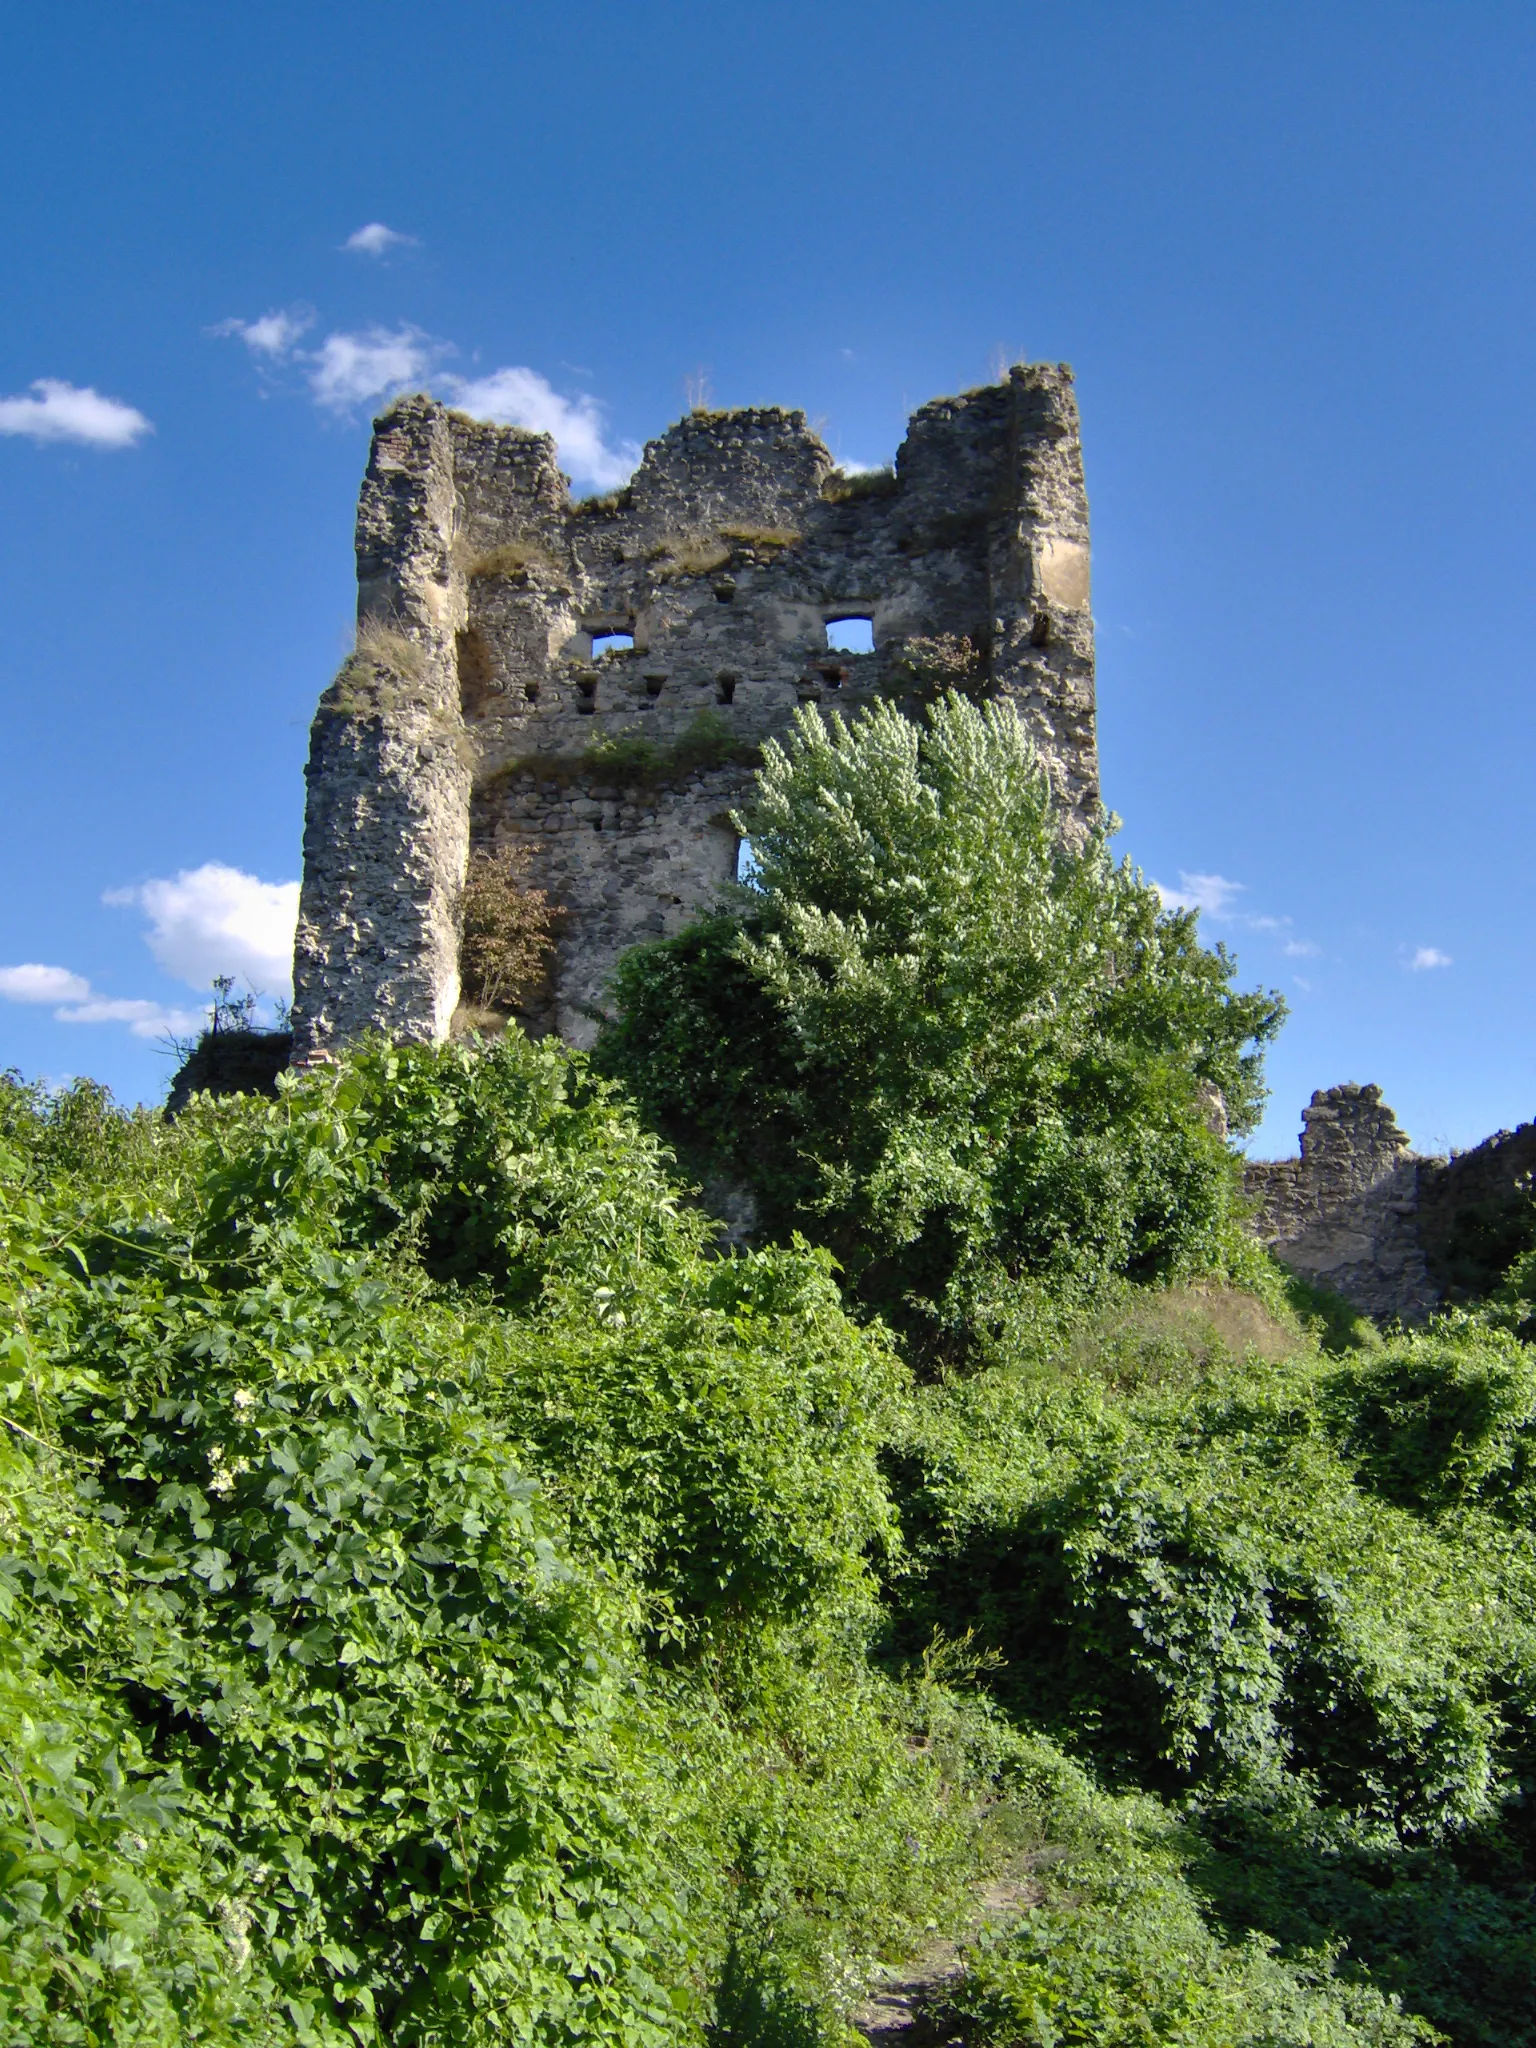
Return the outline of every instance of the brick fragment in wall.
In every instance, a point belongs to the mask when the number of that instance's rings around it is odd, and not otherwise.
[[[1093,816],[1098,801],[1087,507],[1075,395],[1065,367],[1017,366],[999,383],[924,406],[911,419],[890,480],[843,480],[803,414],[772,407],[689,415],[648,446],[631,484],[608,501],[573,504],[550,437],[472,422],[420,396],[400,401],[378,421],[358,513],[359,620],[383,625],[420,653],[416,697],[373,712],[323,703],[312,737],[295,1017],[298,1058],[376,1027],[403,1037],[441,1038],[456,1002],[456,918],[469,844],[518,843],[531,849],[532,875],[565,909],[547,1016],[576,1044],[591,1041],[617,955],[638,939],[676,929],[734,878],[738,846],[725,817],[748,794],[754,750],[789,726],[808,684],[845,714],[905,688],[900,651],[913,638],[967,637],[981,652],[975,690],[1015,701],[1045,755],[1069,830]],[[645,738],[644,781],[577,767],[593,744]],[[848,615],[872,620],[875,652],[828,656],[827,623]],[[593,634],[629,633],[633,651],[594,659]],[[726,762],[700,769],[699,745],[723,746]]]

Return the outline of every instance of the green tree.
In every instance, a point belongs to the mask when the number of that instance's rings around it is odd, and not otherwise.
[[[756,888],[740,907],[625,957],[614,982],[616,1009],[598,1052],[697,1171],[721,1171],[753,1187],[767,1231],[810,1230],[834,1248],[856,1293],[912,1331],[957,1330],[1011,1279],[1074,1284],[1115,1272],[1146,1280],[1205,1263],[1230,1235],[1235,1161],[1210,1124],[1218,1093],[1232,1131],[1252,1129],[1263,1098],[1260,1051],[1285,1014],[1278,994],[1233,990],[1234,960],[1199,943],[1194,913],[1166,910],[1137,870],[1109,854],[1110,817],[1079,836],[1063,832],[1047,776],[1012,705],[945,697],[918,724],[880,704],[851,724],[802,711],[785,747],[769,742],[751,810],[737,822],[757,857]]]

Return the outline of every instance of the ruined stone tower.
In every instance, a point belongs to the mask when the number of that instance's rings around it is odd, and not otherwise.
[[[925,642],[966,640],[975,656],[967,687],[1014,700],[1034,731],[1065,807],[1086,814],[1098,798],[1087,511],[1075,397],[1066,367],[1017,366],[1002,383],[925,405],[912,418],[892,475],[843,477],[802,414],[771,408],[692,413],[650,444],[630,485],[608,498],[572,503],[550,437],[476,422],[421,396],[401,400],[377,423],[357,521],[360,646],[372,660],[350,664],[323,698],[312,728],[295,978],[295,1056],[302,1060],[373,1027],[402,1040],[444,1038],[458,1005],[457,905],[471,846],[523,842],[536,880],[565,911],[546,1017],[568,1041],[589,1042],[610,968],[626,946],[675,929],[735,875],[738,845],[728,815],[748,791],[754,749],[809,701],[853,712],[875,696],[913,693]],[[828,647],[829,623],[870,620],[873,651],[847,654]]]

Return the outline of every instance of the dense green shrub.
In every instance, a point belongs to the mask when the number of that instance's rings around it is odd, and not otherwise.
[[[245,2025],[270,2040],[657,2040],[698,2036],[728,1953],[815,2028],[851,1968],[955,1896],[976,1859],[987,1767],[927,1753],[919,1704],[864,1663],[870,1601],[862,1554],[893,1539],[874,1451],[900,1377],[888,1350],[845,1320],[822,1258],[793,1250],[722,1262],[701,1256],[713,1226],[682,1202],[651,1145],[568,1053],[512,1037],[488,1054],[373,1049],[277,1100],[196,1106],[136,1175],[98,1196],[72,1183],[55,1202],[35,1166],[9,1159],[8,1303],[26,1352],[12,1351],[8,1436],[75,1544],[68,1574],[31,1517],[5,1524],[12,1628],[0,1657],[0,1690],[24,1706],[5,1800],[8,2041],[85,2038],[131,2008],[144,2039],[223,2038]],[[38,1820],[59,1835],[71,1800],[81,1883],[56,1911],[27,1838]],[[459,1284],[466,1235],[482,1248],[483,1278]]]
[[[1035,1278],[993,1296],[982,1371],[916,1388],[881,1330],[846,1316],[825,1254],[798,1244],[730,1256],[619,1097],[574,1054],[512,1034],[490,1050],[365,1047],[269,1100],[196,1103],[173,1128],[26,1089],[11,1094],[0,1178],[0,2048],[89,2043],[588,2043],[840,2048],[845,2016],[877,1966],[964,1922],[974,1881],[1004,1870],[1033,1902],[1023,1925],[973,1950],[950,2019],[977,2048],[1047,2040],[1404,2042],[1423,2035],[1381,1992],[1480,2048],[1533,2040],[1527,1787],[1536,1786],[1536,1586],[1524,1461],[1531,1406],[1524,1348],[1475,1320],[1325,1360],[1271,1285],[1262,1301],[1216,1288],[1103,1287],[1086,1305]]]
[[[1352,1420],[1340,1425],[1340,1387],[1304,1360],[1289,1368],[1258,1362],[1112,1395],[1090,1375],[1068,1378],[997,1371],[923,1395],[898,1465],[913,1564],[899,1589],[906,1630],[916,1638],[933,1618],[973,1626],[1010,1661],[999,1687],[1015,1712],[1084,1746],[1107,1770],[1171,1791],[1181,1783],[1234,1788],[1302,1776],[1336,1806],[1387,1822],[1409,1837],[1484,1821],[1509,1790],[1500,1759],[1525,1751],[1536,1662],[1536,1570],[1461,1520],[1442,1530],[1357,1482]],[[1459,1365],[1465,1378],[1511,1363],[1483,1339],[1464,1339]],[[1490,1634],[1486,1616],[1497,1609],[1508,1623]]]
[[[1192,2048],[1354,2048],[1364,2043],[1394,2048],[1440,2039],[1433,2028],[1339,1969],[1325,1939],[1287,1962],[1265,1934],[1237,1931],[1226,1941],[1213,1931],[1186,1874],[1195,1846],[1191,1831],[1150,1798],[1107,1798],[1039,1743],[1025,1748],[1026,1781],[1051,1815],[1053,1852],[1034,1866],[1034,1901],[1018,1923],[977,1941],[941,2012],[950,2030],[986,2048],[1058,2048],[1067,2043],[1103,2048],[1144,2048],[1156,2042]]]
[[[769,742],[752,809],[740,822],[759,864],[751,904],[625,957],[614,981],[615,1012],[597,1055],[693,1162],[748,1181],[772,1235],[803,1228],[832,1246],[860,1297],[912,1330],[961,1329],[1000,1274],[1082,1282],[1115,1272],[1146,1279],[1219,1260],[1234,1190],[1232,1157],[1205,1126],[1217,1091],[1235,1131],[1250,1128],[1261,1100],[1258,1049],[1282,1015],[1278,997],[1232,991],[1233,961],[1199,945],[1190,913],[1163,914],[1157,892],[1107,852],[1106,828],[1064,841],[1045,774],[1012,707],[949,696],[918,725],[882,704],[849,725],[803,710],[785,749]]]
[[[889,1461],[909,1549],[888,1590],[896,1642],[914,1649],[935,1625],[971,1628],[994,1661],[987,1684],[1015,1724],[1047,1729],[1113,1781],[1187,1802],[1201,1842],[1196,1879],[1233,1937],[1259,1933],[1295,1958],[1346,1941],[1352,1965],[1466,2043],[1536,2041],[1536,1905],[1529,1872],[1536,1771],[1536,1554],[1524,1467],[1533,1407],[1529,1352],[1466,1317],[1338,1364],[1317,1357],[1294,1328],[1243,1325],[1227,1301],[1203,1319],[1175,1296],[1160,1316],[1135,1295],[1042,1329],[1013,1365],[920,1391]],[[1001,1950],[982,1970],[987,2000],[966,2009],[1001,2038],[1032,1996],[1059,2026],[1099,1969],[1125,1987],[1125,2016],[1106,2004],[1092,2022],[1110,2040],[1140,1999],[1176,1998],[1178,1983],[1156,1903],[1148,1918],[1106,1926],[1099,1911]],[[1184,2020],[1196,2041],[1233,1988],[1223,1963]]]

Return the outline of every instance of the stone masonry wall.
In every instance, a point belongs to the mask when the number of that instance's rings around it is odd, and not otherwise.
[[[1373,1316],[1419,1323],[1444,1301],[1489,1284],[1480,1263],[1496,1267],[1531,1239],[1536,1220],[1536,1123],[1496,1134],[1474,1149],[1446,1159],[1415,1154],[1378,1087],[1348,1084],[1315,1093],[1303,1116],[1300,1159],[1247,1163],[1244,1190],[1256,1206],[1252,1228],[1283,1263]]]
[[[910,643],[946,636],[973,644],[977,694],[1009,696],[1034,730],[1068,819],[1091,816],[1098,799],[1087,509],[1075,397],[1064,366],[1019,366],[1001,383],[923,406],[912,418],[892,476],[843,478],[802,414],[771,408],[692,413],[650,444],[630,485],[606,499],[573,504],[549,437],[474,422],[423,397],[402,400],[378,422],[358,517],[359,619],[386,651],[360,689],[356,663],[323,698],[312,733],[295,991],[296,1058],[304,1059],[369,1027],[426,1040],[447,1034],[457,1001],[456,909],[471,844],[521,843],[532,855],[532,877],[565,911],[546,1023],[575,1043],[590,1042],[612,964],[629,944],[673,930],[734,877],[738,849],[729,814],[747,792],[755,750],[809,702],[851,713],[875,697],[911,691]],[[848,655],[828,648],[829,622],[870,619],[875,651]],[[631,636],[627,651],[601,653],[604,634]]]
[[[1372,1316],[1423,1320],[1438,1299],[1413,1227],[1422,1165],[1377,1086],[1346,1084],[1316,1092],[1304,1112],[1300,1159],[1249,1163],[1244,1174],[1245,1192],[1257,1205],[1253,1229],[1284,1264]]]

